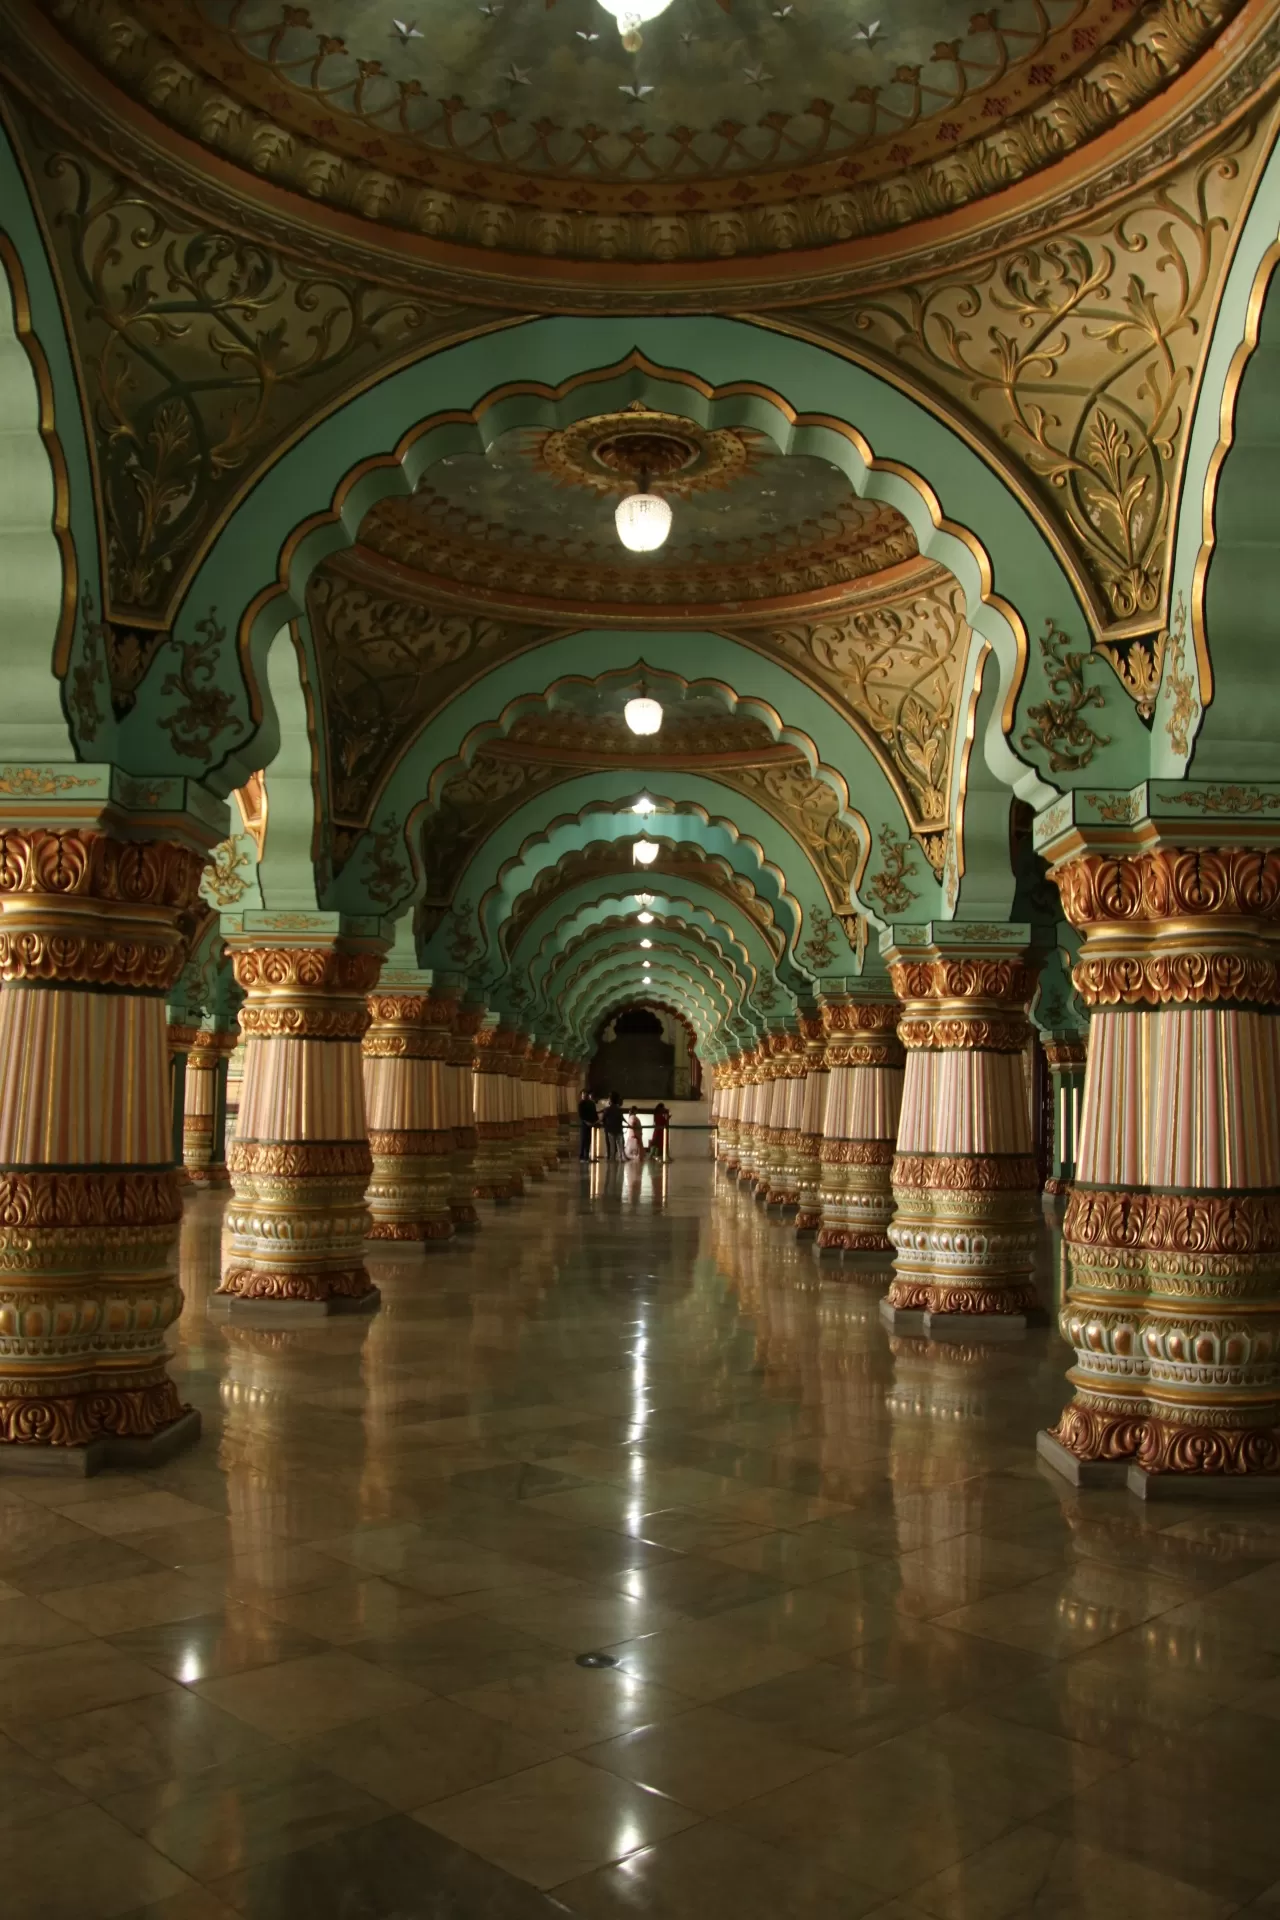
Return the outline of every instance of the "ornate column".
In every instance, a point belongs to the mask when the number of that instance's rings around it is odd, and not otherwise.
[[[167,1026],[169,1111],[170,1119],[170,1141],[178,1185],[185,1188],[191,1183],[185,1164],[184,1139],[187,1064],[189,1051],[199,1033],[196,1026],[170,1018]]]
[[[431,975],[424,975],[416,987],[402,986],[394,977],[368,998],[370,1024],[362,1043],[364,1090],[373,1175],[366,1195],[371,1217],[369,1238],[434,1244],[452,1239],[454,1231],[450,1202],[455,1134],[445,1111],[444,1076],[456,1010],[454,998],[434,992]]]
[[[245,1055],[245,1044],[243,1036],[237,1028],[233,1047],[227,1063],[225,1137],[228,1144],[235,1139],[237,1129],[239,1109],[242,1095]]]
[[[822,1225],[822,1150],[828,1094],[825,1029],[820,1015],[800,1017],[799,1028],[804,1048],[804,1075],[796,1158],[796,1179],[798,1198],[795,1230],[798,1237],[816,1233]]]
[[[475,1201],[477,1139],[475,1105],[475,1037],[483,1017],[483,1008],[465,1005],[457,1010],[443,1077],[446,1109],[453,1130],[454,1148],[451,1161],[450,1214],[456,1230],[475,1230],[480,1223]]]
[[[514,1082],[510,1076],[514,1065],[512,1050],[520,1037],[498,1025],[498,1015],[485,1015],[475,1035],[474,1078],[477,1147],[476,1145],[474,1197],[503,1203],[523,1194],[523,1177],[514,1158],[516,1133]]]
[[[1072,978],[1092,1012],[1075,1178],[1063,1223],[1071,1279],[1060,1327],[1076,1353],[1073,1400],[1040,1451],[1078,1484],[1123,1475],[1136,1493],[1228,1493],[1247,1477],[1280,1475],[1280,851],[1269,815],[1280,806],[1280,789],[1150,783],[1131,795],[1073,794],[1037,821],[1037,844],[1049,858],[1067,919],[1085,938]]]
[[[175,1255],[182,1208],[174,1152],[166,999],[181,971],[206,853],[219,837],[218,804],[180,779],[158,779],[155,817],[128,810],[115,795],[135,785],[110,768],[79,765],[73,770],[4,769],[0,785],[0,1091],[0,1452],[6,1465],[59,1466],[75,1472],[158,1463],[199,1435],[199,1416],[183,1404],[166,1370],[165,1335],[182,1310]]]
[[[771,1050],[774,1075],[771,1116],[773,1122],[766,1202],[771,1207],[798,1208],[800,1195],[798,1164],[806,1066],[803,1038],[798,1031],[772,1035]]]
[[[1040,1220],[1039,1187],[1022,1056],[1028,1033],[1026,1010],[1036,982],[1025,953],[1030,929],[953,923],[894,928],[887,952],[892,983],[903,1006],[899,1029],[907,1061],[892,1181],[896,1211],[888,1234],[896,1250],[894,1279],[880,1311],[898,1330],[938,1338],[972,1338],[980,1321],[984,1339],[1021,1332],[1040,1304],[1032,1279]]]
[[[736,1174],[739,1163],[739,1120],[741,1101],[741,1056],[735,1054],[716,1064],[714,1094],[716,1133],[716,1157],[727,1174]]]
[[[194,1032],[186,1056],[185,1089],[183,1120],[183,1162],[188,1181],[197,1188],[225,1187],[230,1181],[225,1160],[227,1064],[239,1035],[222,1030],[202,1027]]]
[[[519,1064],[519,1070],[515,1081],[518,1119],[517,1161],[526,1180],[539,1181],[544,1179],[548,1170],[545,1148],[546,1138],[543,1120],[543,1088],[548,1049],[531,1041],[526,1054]]]
[[[896,1031],[901,1010],[887,978],[849,981],[847,990],[821,995],[821,1013],[826,1042],[827,1095],[821,1150],[821,1222],[816,1241],[820,1251],[862,1254],[887,1254],[893,1249],[888,1230],[894,1211],[891,1172],[903,1087],[903,1050]]]
[[[739,1137],[738,1178],[745,1187],[753,1190],[757,1182],[759,1157],[761,1149],[761,1116],[767,1097],[764,1059],[761,1048],[752,1048],[743,1053],[743,1099],[738,1133]]]
[[[382,948],[325,926],[333,916],[288,916],[315,919],[316,927],[269,943],[271,922],[287,917],[262,913],[263,931],[235,934],[228,941],[237,981],[247,996],[239,1018],[246,1042],[245,1070],[237,1136],[227,1155],[234,1194],[226,1216],[227,1244],[222,1283],[212,1302],[230,1311],[273,1311],[293,1320],[376,1306],[378,1297],[365,1268],[363,1246],[370,1222],[364,1198],[372,1170],[363,1091],[361,1041],[369,1023],[367,998],[378,980]]]
[[[1041,1043],[1051,1078],[1053,1110],[1053,1157],[1051,1170],[1044,1187],[1045,1196],[1056,1202],[1066,1202],[1075,1172],[1080,1109],[1082,1101],[1087,1053],[1087,1034],[1041,1035]]]

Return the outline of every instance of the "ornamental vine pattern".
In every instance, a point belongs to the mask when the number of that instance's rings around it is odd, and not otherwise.
[[[880,870],[871,880],[864,882],[862,891],[877,903],[883,917],[890,919],[907,911],[918,895],[918,890],[911,887],[908,881],[916,875],[915,849],[911,841],[897,834],[889,823],[882,823],[879,839],[882,858]]]
[[[1051,695],[1045,701],[1027,708],[1028,727],[1019,740],[1024,751],[1046,753],[1051,772],[1079,772],[1089,765],[1098,749],[1109,744],[1109,737],[1099,734],[1084,716],[1087,709],[1106,707],[1100,687],[1085,684],[1084,669],[1091,657],[1089,649],[1072,650],[1068,636],[1049,619],[1038,641]]]

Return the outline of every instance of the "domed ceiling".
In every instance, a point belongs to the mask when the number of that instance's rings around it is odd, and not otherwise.
[[[640,608],[647,623],[659,612],[667,619],[730,618],[744,612],[821,605],[840,597],[849,583],[919,559],[913,530],[895,509],[858,499],[845,476],[823,459],[780,455],[764,434],[743,430],[707,431],[688,420],[641,409],[585,420],[564,431],[507,433],[486,455],[457,455],[434,464],[412,498],[384,500],[367,515],[360,530],[360,555],[379,557],[416,574],[423,589],[460,595],[469,605],[502,606],[521,617],[576,618],[582,609],[603,620]],[[614,529],[614,509],[644,470],[675,507],[672,534],[657,554],[628,553]]]
[[[1051,164],[1104,133],[1196,58],[1236,7],[1235,0],[1191,6],[1180,0],[1007,0],[997,9],[974,11],[970,0],[916,0],[888,9],[833,0],[677,0],[634,33],[598,0],[315,0],[49,0],[45,12],[148,110],[249,173],[328,205],[430,241],[549,260],[665,264],[824,248],[956,210]]]

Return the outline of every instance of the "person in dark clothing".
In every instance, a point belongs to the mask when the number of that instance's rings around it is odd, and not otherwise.
[[[620,1093],[613,1092],[603,1115],[602,1121],[606,1144],[606,1155],[608,1159],[616,1159],[621,1156],[624,1116]]]
[[[589,1161],[592,1156],[593,1133],[598,1121],[597,1106],[588,1091],[582,1091],[578,1105],[578,1115],[580,1123],[580,1160]]]

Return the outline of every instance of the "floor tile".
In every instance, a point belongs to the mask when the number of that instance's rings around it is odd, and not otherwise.
[[[169,1620],[110,1635],[111,1645],[185,1685],[324,1652],[326,1641],[277,1622],[255,1607],[233,1606],[191,1617]]]
[[[1159,1871],[1028,1825],[1010,1833],[910,1892],[914,1906],[940,1920],[1018,1920],[1031,1915],[1037,1920],[1132,1920],[1135,1915],[1158,1915],[1161,1920],[1223,1920],[1236,1909],[1232,1899],[1209,1894]]]
[[[24,1920],[113,1920],[125,1911],[198,1889],[187,1875],[97,1806],[85,1803],[3,1835],[5,1909]]]
[[[416,1818],[512,1874],[544,1889],[579,1876],[696,1822],[696,1815],[671,1800],[567,1755],[422,1809]]]
[[[346,1723],[422,1702],[425,1690],[345,1651],[325,1652],[198,1683],[198,1696],[276,1739],[292,1742]]]
[[[102,1642],[83,1640],[68,1646],[0,1657],[0,1726],[11,1733],[28,1722],[51,1720],[165,1691],[171,1683],[148,1667]]]
[[[735,1920],[778,1920],[779,1915],[802,1914],[809,1920],[855,1920],[881,1908],[882,1895],[843,1874],[834,1875],[818,1870],[810,1858],[771,1846],[759,1838],[709,1820],[632,1854],[617,1864],[559,1886],[556,1894],[572,1912],[586,1920],[706,1920],[708,1916],[733,1915]]]
[[[565,1661],[456,1695],[459,1703],[503,1722],[562,1753],[609,1739],[636,1726],[668,1718],[693,1704],[690,1698],[671,1689],[646,1682],[622,1670],[587,1670]]]
[[[344,1726],[298,1743],[296,1752],[316,1767],[333,1773],[398,1809],[409,1811],[553,1758],[557,1749],[533,1740],[500,1719],[471,1710],[455,1701],[432,1699],[418,1705]]]
[[[582,1750],[580,1758],[667,1795],[703,1815],[710,1815],[831,1764],[831,1752],[803,1746],[716,1708],[701,1708],[655,1726],[646,1726],[607,1743]]]

